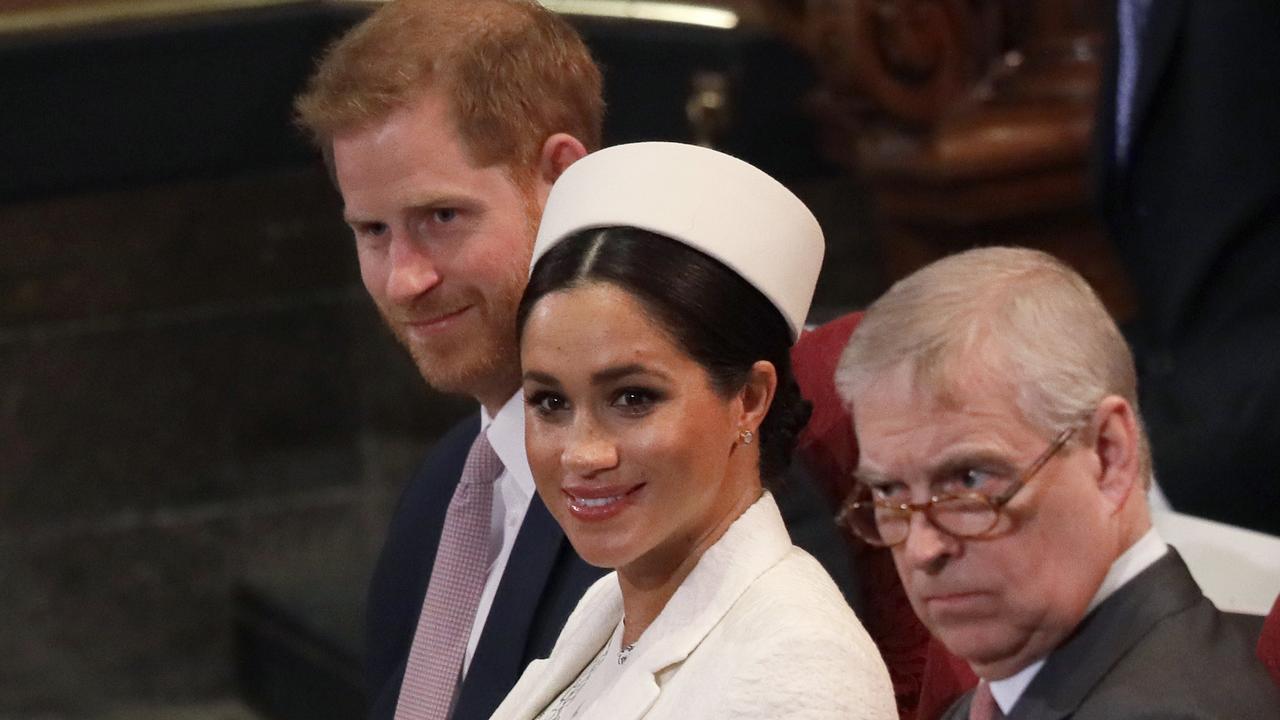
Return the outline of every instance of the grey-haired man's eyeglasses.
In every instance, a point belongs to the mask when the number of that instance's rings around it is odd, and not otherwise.
[[[921,512],[938,528],[956,537],[978,537],[990,532],[998,523],[1003,508],[1067,442],[1076,429],[1069,428],[1058,435],[1044,452],[997,494],[991,495],[978,492],[934,496],[922,503],[900,503],[885,499],[873,499],[871,487],[860,482],[835,518],[837,523],[846,526],[869,544],[885,547],[897,545],[905,541],[910,533],[912,513]]]

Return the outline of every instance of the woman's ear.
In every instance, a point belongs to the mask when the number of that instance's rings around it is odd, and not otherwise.
[[[1120,396],[1108,396],[1101,401],[1095,413],[1093,424],[1096,432],[1094,447],[1099,465],[1098,488],[1115,510],[1119,510],[1135,488],[1140,488],[1143,482],[1141,466],[1138,421],[1132,406]]]
[[[745,383],[739,392],[741,407],[739,421],[739,429],[757,432],[768,411],[776,393],[778,378],[776,369],[771,362],[761,360],[754,363],[750,369]]]

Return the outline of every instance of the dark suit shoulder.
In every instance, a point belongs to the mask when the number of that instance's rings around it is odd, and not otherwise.
[[[416,568],[422,565],[425,550],[427,570],[434,559],[434,550],[443,521],[445,510],[459,479],[466,456],[479,429],[478,416],[471,416],[456,425],[433,446],[402,492],[392,517],[374,578],[373,590],[378,591],[379,577],[397,568],[407,566]],[[370,597],[371,603],[378,598]]]
[[[1176,551],[1172,550],[1106,599],[1048,659],[1010,715],[1010,720],[1046,720],[1070,717],[1080,720],[1119,720],[1145,718],[1242,718],[1246,720],[1280,717],[1280,689],[1273,684],[1254,653],[1262,619],[1221,613],[1203,594]]]
[[[1222,613],[1203,597],[1194,605],[1157,623],[1141,642],[1124,655],[1081,705],[1075,718],[1222,718],[1272,720],[1280,716],[1280,690],[1270,680],[1254,652],[1263,618]]]
[[[393,526],[403,512],[411,512],[418,508],[412,501],[426,493],[435,493],[440,486],[446,486],[451,494],[461,473],[462,466],[479,430],[479,415],[471,415],[456,424],[433,445],[415,471],[401,495],[392,522]]]

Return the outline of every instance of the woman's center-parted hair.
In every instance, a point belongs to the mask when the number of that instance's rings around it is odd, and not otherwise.
[[[586,230],[566,237],[545,253],[535,265],[517,313],[517,329],[521,336],[530,313],[542,296],[599,281],[629,292],[682,351],[706,371],[713,388],[725,398],[742,389],[756,361],[769,361],[777,372],[778,386],[772,403],[759,428],[761,475],[766,484],[780,479],[788,466],[797,436],[809,417],[810,405],[801,396],[790,366],[790,328],[781,313],[763,294],[724,264],[674,239],[633,227],[612,227]]]

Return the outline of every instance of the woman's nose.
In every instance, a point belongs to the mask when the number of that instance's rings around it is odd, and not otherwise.
[[[617,466],[618,456],[616,442],[590,421],[579,422],[570,436],[562,455],[562,461],[566,468],[575,475],[588,476]]]

